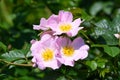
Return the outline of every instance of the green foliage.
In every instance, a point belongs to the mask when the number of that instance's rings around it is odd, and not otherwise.
[[[118,0],[109,0],[105,1],[101,0],[91,0],[93,1],[87,0],[0,0],[0,80],[119,80],[120,78],[120,39],[118,39],[113,35],[119,33],[120,35],[120,1]],[[79,32],[79,36],[81,36],[90,47],[89,53],[88,57],[84,60],[80,60],[76,62],[74,67],[64,66],[63,64],[60,69],[56,70],[52,70],[48,68],[45,70],[41,71],[41,70],[37,68],[33,68],[31,60],[32,58],[30,50],[30,45],[31,47],[30,40],[32,39],[36,39],[38,33],[41,33],[38,31],[34,31],[33,28],[33,24],[39,24],[40,18],[44,17],[47,18],[52,14],[57,14],[59,10],[66,10],[72,12],[74,16],[74,19],[79,18],[81,18],[85,21],[80,25],[84,27],[84,29]]]
[[[113,7],[113,5],[114,3],[110,1],[109,2],[105,2],[99,1],[101,2],[96,2],[91,6],[90,10],[90,14],[93,16],[97,15],[97,13],[99,13],[102,9],[103,11],[104,12],[109,15],[111,14]]]
[[[97,69],[97,63],[94,61],[86,61],[86,65],[88,65],[92,70],[93,71]]]
[[[120,49],[118,47],[114,47],[104,46],[104,51],[109,55],[112,57],[115,57],[116,56],[120,53]]]
[[[1,55],[6,61],[13,61],[18,59],[25,58],[24,54],[23,53],[21,50],[16,50],[12,51],[8,52],[10,53],[5,53]]]

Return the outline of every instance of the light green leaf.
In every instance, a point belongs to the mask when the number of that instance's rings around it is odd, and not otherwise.
[[[103,2],[98,2],[94,3],[90,9],[90,13],[93,17],[94,16],[101,10],[102,10],[103,6]]]
[[[102,19],[104,20],[101,20],[98,22],[94,24],[98,27],[95,28],[95,34],[98,36],[104,34],[109,30],[111,30],[109,23],[106,19]]]
[[[105,34],[109,33],[111,29],[109,23],[106,19],[102,19],[104,20],[100,20],[99,22],[95,23],[96,27],[95,28],[95,35],[98,37],[104,34]]]
[[[118,55],[119,53],[120,55],[120,49],[118,47],[114,47],[104,46],[104,50],[109,56],[114,57]]]
[[[97,62],[98,67],[103,68],[105,68],[105,64],[107,61],[107,59],[98,59]]]
[[[88,65],[92,70],[93,71],[97,69],[97,63],[94,61],[88,61],[87,60],[86,65]]]
[[[107,68],[104,68],[100,73],[100,77],[105,77],[105,74],[110,72],[111,71]]]
[[[30,50],[26,55],[27,59],[29,57],[32,57],[31,52]]]
[[[1,55],[3,59],[7,60],[8,61],[12,61],[22,59],[26,58],[25,57],[23,52],[19,50],[12,50],[14,51],[10,51]]]

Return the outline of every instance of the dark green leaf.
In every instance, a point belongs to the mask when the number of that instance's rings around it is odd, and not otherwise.
[[[114,27],[112,27],[110,22],[104,19],[94,24],[96,25],[95,29],[95,33],[94,33],[97,37],[99,42],[102,43],[100,42],[101,40],[103,44],[104,41],[104,44],[111,45],[118,45],[118,40],[119,39],[115,38],[114,33],[115,29],[114,31]],[[99,39],[100,37],[100,41]]]
[[[113,20],[111,25],[115,33],[119,33],[120,31],[120,15],[116,16]]]
[[[25,63],[27,61],[25,60],[24,60],[20,59],[22,60],[17,60],[12,63],[18,64]],[[15,67],[15,65],[11,65],[10,64],[9,69]]]
[[[17,80],[34,80],[34,78],[29,76],[24,76],[22,77],[21,77]]]
[[[111,2],[105,2],[103,5],[103,10],[106,14],[110,15],[112,11],[113,7],[113,3]]]
[[[3,52],[7,50],[7,46],[1,42],[0,43],[0,52]]]
[[[106,44],[109,45],[118,45],[119,41],[118,40],[114,35],[115,34],[107,33],[101,36],[104,38]]]
[[[62,77],[57,78],[57,80],[67,80],[64,76],[60,76]]]

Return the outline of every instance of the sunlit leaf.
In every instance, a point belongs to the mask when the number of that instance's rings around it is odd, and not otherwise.
[[[118,45],[118,40],[119,39],[115,38],[114,34],[115,28],[111,26],[111,25],[110,21],[108,21],[105,19],[101,20],[99,22],[95,23],[96,27],[95,28],[95,33],[94,31],[95,36],[99,37],[98,38],[98,41],[100,41],[104,42],[105,44],[112,45]],[[100,40],[99,39],[100,37]],[[101,43],[102,42],[100,42],[100,43]]]
[[[120,55],[120,48],[116,47],[114,47],[104,46],[104,50],[109,56],[114,57],[118,55],[119,53]]]
[[[22,59],[26,58],[25,57],[22,51],[18,50],[12,50],[14,51],[7,52],[1,55],[3,59],[7,60],[8,61],[12,61]]]
[[[86,61],[86,65],[88,65],[93,71],[97,69],[97,63],[94,61]]]
[[[98,67],[103,68],[105,68],[105,63],[108,62],[107,59],[98,59],[97,62]]]
[[[26,55],[27,58],[32,57],[31,52],[30,50]]]
[[[105,77],[105,75],[107,72],[108,74],[110,70],[108,68],[104,68],[100,73],[100,77]]]

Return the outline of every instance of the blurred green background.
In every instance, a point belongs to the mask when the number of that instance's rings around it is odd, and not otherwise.
[[[89,52],[89,57],[85,60],[76,62],[75,68],[63,66],[58,70],[52,71],[54,70],[48,69],[42,71],[37,68],[28,67],[14,66],[10,66],[2,62],[0,62],[0,80],[120,80],[120,60],[119,49],[118,40],[110,33],[119,33],[120,31],[120,0],[0,0],[0,55],[2,55],[7,52],[13,50],[24,50],[29,51],[30,45],[30,41],[33,39],[39,38],[38,34],[41,31],[37,31],[33,30],[33,24],[39,24],[42,17],[48,18],[51,14],[58,14],[59,10],[66,10],[72,12],[74,16],[74,19],[80,17],[86,21],[81,25],[85,27],[84,30],[79,33],[79,36],[81,36],[85,39],[86,43],[90,45],[95,44],[101,44],[105,45],[109,48],[107,45],[109,45],[116,48],[116,55],[112,54],[113,55],[109,54],[105,47],[99,47],[102,45],[96,47],[92,46],[90,51]],[[31,59],[31,55],[28,58],[29,61],[26,63],[29,63]],[[107,52],[107,54],[103,53]]]

